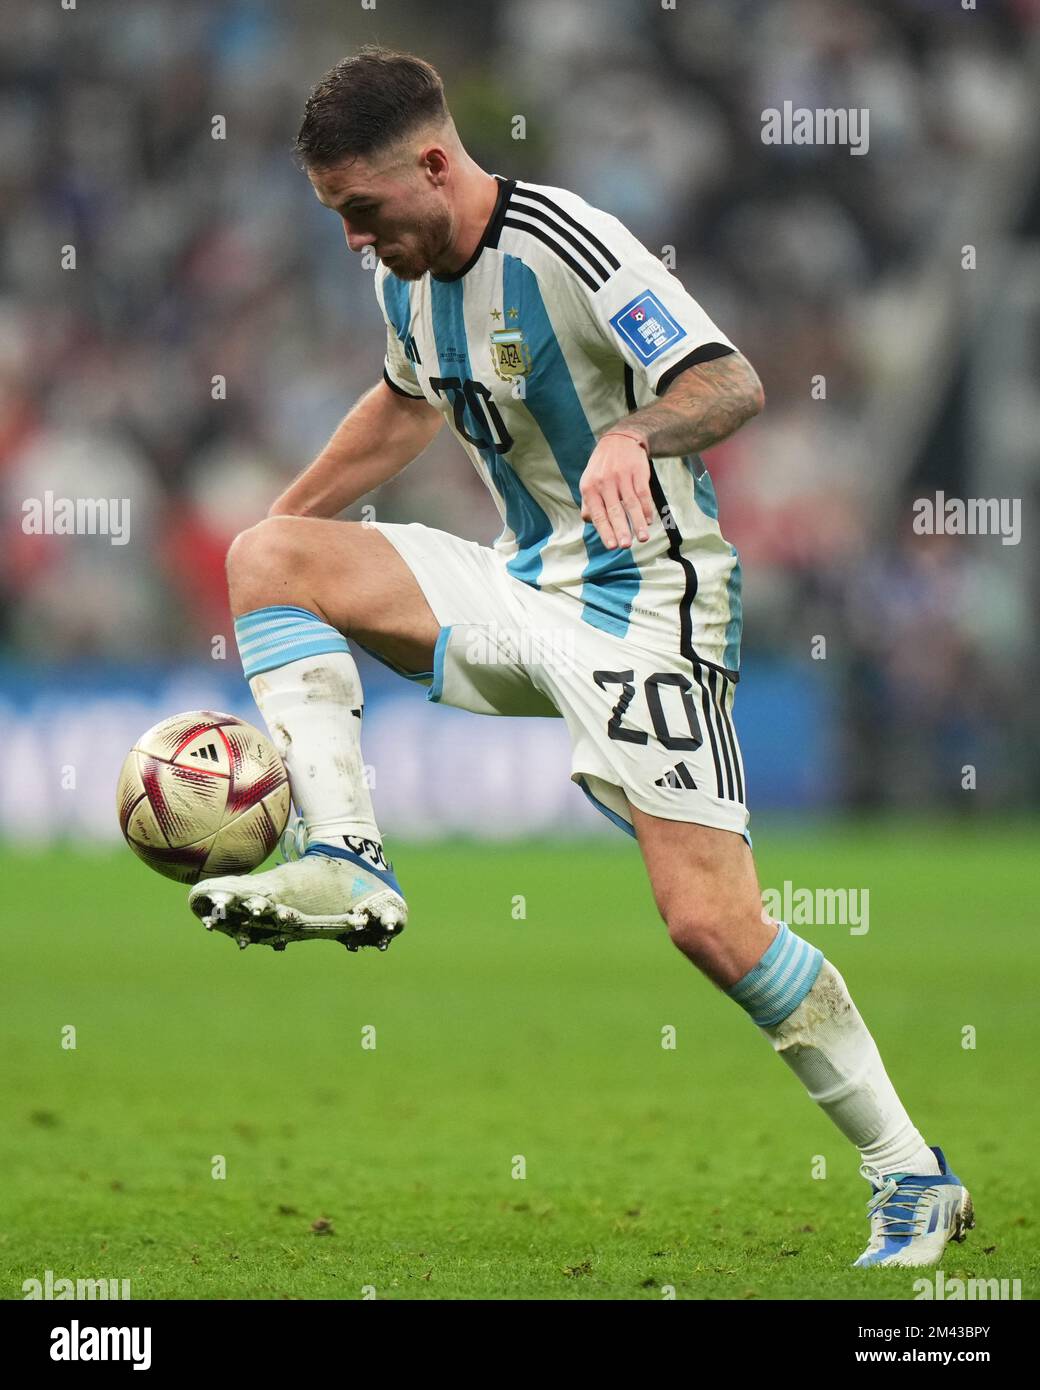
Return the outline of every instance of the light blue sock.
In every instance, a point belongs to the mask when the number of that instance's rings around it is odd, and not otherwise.
[[[235,619],[235,630],[244,671],[275,747],[286,764],[294,801],[302,818],[307,849],[328,843],[360,854],[381,869],[387,868],[361,753],[362,684],[346,638],[316,614],[299,606],[269,606],[246,613]]]
[[[746,1010],[754,1023],[761,1027],[773,1026],[788,1016],[809,992],[824,962],[823,952],[800,938],[781,921],[776,937],[757,964],[725,993]]]
[[[247,679],[302,658],[336,652],[349,653],[349,646],[344,636],[311,611],[295,606],[270,606],[248,612],[235,619],[235,633],[244,672]]]

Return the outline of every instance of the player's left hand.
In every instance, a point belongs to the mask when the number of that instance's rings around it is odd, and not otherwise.
[[[601,438],[590,457],[580,482],[582,520],[591,522],[608,550],[631,547],[633,530],[638,541],[649,540],[649,526],[656,514],[649,486],[650,473],[648,456],[637,440],[624,435],[608,433]]]

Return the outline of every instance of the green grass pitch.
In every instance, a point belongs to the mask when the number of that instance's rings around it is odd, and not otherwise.
[[[130,1278],[133,1298],[606,1299],[758,1299],[912,1299],[915,1271],[851,1271],[868,1235],[857,1157],[744,1015],[680,957],[655,914],[635,847],[620,835],[590,844],[389,846],[411,903],[410,927],[385,955],[308,942],[279,955],[205,934],[185,909],[185,890],[152,874],[127,852],[2,853],[2,1184],[0,1247],[3,1297],[20,1299],[26,1278]],[[1020,1279],[1026,1300],[1038,1290],[1034,1161],[1037,1122],[1035,968],[1040,872],[1035,825],[903,824],[756,827],[756,852],[762,884],[870,888],[869,933],[833,926],[801,928],[842,970],[915,1121],[974,1190],[979,1226],[942,1261],[946,1276]],[[62,1048],[64,1026],[76,1027],[76,1048]],[[675,1049],[661,1047],[666,1027],[676,1028]],[[215,1155],[226,1161],[226,1178],[212,1177]]]

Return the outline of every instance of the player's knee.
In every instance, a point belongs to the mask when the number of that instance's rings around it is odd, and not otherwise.
[[[677,905],[673,907],[666,907],[662,912],[669,936],[674,945],[686,955],[698,954],[707,947],[714,934],[715,924],[701,911],[688,905]]]
[[[236,536],[229,547],[226,562],[229,585],[239,587],[250,584],[260,579],[298,573],[314,553],[313,545],[308,544],[306,519],[279,516],[266,518]]]
[[[662,913],[671,941],[681,952],[702,969],[710,969],[727,950],[737,924],[732,914],[716,905],[685,902],[662,905]]]

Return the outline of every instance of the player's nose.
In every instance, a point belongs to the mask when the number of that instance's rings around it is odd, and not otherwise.
[[[374,233],[362,233],[352,230],[348,222],[344,221],[344,231],[345,239],[349,249],[353,252],[359,252],[365,247],[374,243],[376,238]]]

